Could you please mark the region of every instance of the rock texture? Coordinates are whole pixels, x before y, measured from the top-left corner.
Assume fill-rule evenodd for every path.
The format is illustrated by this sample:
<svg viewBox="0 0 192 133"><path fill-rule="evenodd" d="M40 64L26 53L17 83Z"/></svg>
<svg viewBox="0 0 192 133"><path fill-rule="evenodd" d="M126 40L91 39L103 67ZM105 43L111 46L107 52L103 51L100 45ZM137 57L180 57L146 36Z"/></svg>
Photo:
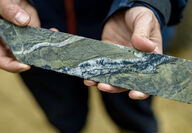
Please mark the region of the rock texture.
<svg viewBox="0 0 192 133"><path fill-rule="evenodd" d="M86 38L72 35L64 33L51 31L46 29L29 27L23 27L25 28L18 27L3 20L0 20L0 35L10 48L15 56L20 62L55 71L79 77L109 84L116 86L133 90L136 90L153 95L163 97L188 103L192 103L192 62L187 60L168 56L151 53L146 53L140 52L134 49L114 44L105 43L103 42Z"/></svg>

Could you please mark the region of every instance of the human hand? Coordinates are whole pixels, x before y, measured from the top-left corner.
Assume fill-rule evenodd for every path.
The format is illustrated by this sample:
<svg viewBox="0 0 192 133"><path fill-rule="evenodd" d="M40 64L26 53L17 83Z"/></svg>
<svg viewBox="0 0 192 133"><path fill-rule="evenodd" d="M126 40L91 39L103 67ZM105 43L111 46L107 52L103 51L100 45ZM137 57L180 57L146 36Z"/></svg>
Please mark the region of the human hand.
<svg viewBox="0 0 192 133"><path fill-rule="evenodd" d="M39 18L35 9L28 1L29 0L0 0L0 16L4 19L19 26L25 26L29 25L37 27L41 26L40 25L40 23ZM3 41L4 40L0 39L0 68L7 71L12 72L22 72L27 70L31 68L29 67L31 66L23 64L17 61L16 59L9 48L8 47Z"/></svg>
<svg viewBox="0 0 192 133"><path fill-rule="evenodd" d="M136 48L137 49L146 52L153 52L161 54L162 52L162 40L159 23L156 17L153 12L149 9L145 7L134 7L125 11L120 11L112 16L107 22L104 27L103 33L102 36L102 41L104 41L122 45ZM93 81L88 80L84 80L84 84L88 86L97 86L99 90L108 92L113 93L117 93L127 91L127 89L120 88L112 86L107 84L101 83L97 83ZM133 99L146 99L149 95L141 92L135 91L130 91L129 93L129 97Z"/></svg>

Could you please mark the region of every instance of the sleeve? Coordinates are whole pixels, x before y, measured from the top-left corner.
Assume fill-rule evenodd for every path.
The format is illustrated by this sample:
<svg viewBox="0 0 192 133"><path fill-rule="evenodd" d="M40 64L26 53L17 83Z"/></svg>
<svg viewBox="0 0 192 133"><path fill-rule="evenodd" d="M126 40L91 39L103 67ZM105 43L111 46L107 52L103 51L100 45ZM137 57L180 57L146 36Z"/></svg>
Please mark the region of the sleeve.
<svg viewBox="0 0 192 133"><path fill-rule="evenodd" d="M171 5L172 9L171 7L171 13L168 25L173 25L177 24L183 20L183 15L184 9L187 3L187 0L169 0L171 1Z"/></svg>
<svg viewBox="0 0 192 133"><path fill-rule="evenodd" d="M34 3L33 0L29 0L29 1L34 7Z"/></svg>
<svg viewBox="0 0 192 133"><path fill-rule="evenodd" d="M171 5L170 0L113 0L113 2L111 8L107 17L108 18L116 12L122 9L129 8L137 6L144 6L151 9L154 13L158 19L161 26L162 27L166 24L168 23L170 17L171 11Z"/></svg>
<svg viewBox="0 0 192 133"><path fill-rule="evenodd" d="M111 8L107 17L108 18L116 12L122 9L129 8L137 6L144 6L149 8L153 11L157 18L161 26L161 30L165 25L173 25L178 23L183 20L183 15L184 7L186 6L187 0L113 0L113 2Z"/></svg>

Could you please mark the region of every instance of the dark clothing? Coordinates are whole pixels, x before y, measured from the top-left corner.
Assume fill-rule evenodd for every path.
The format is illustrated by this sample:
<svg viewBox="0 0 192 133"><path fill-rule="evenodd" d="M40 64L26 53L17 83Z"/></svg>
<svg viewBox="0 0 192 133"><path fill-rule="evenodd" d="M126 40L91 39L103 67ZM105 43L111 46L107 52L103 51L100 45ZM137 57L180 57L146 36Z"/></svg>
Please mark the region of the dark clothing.
<svg viewBox="0 0 192 133"><path fill-rule="evenodd" d="M29 71L21 73L21 77L32 93L44 111L48 118L51 123L63 133L78 133L83 127L85 123L88 110L88 89L83 84L83 80L79 78L67 75L32 67L33 68ZM151 109L151 97L146 100L140 101L135 101L128 98L127 92L118 94L113 94L101 92L104 104L109 114L116 124L120 127L127 130L137 131L143 133L153 133L157 132L157 123ZM110 15L116 11L120 9L125 8L125 5L128 0L74 0L76 23L75 21L77 34L83 36L95 39L100 39L102 31L102 24L108 13ZM49 28L53 27L57 28L61 31L64 32L68 31L67 22L67 13L64 9L64 0L34 0L31 1L37 10L41 21L41 26L45 28ZM158 9L151 6L144 2L144 6L149 6L153 10L157 17L159 16L159 21L164 21L164 17ZM138 3L136 2L132 3L127 3L126 7L131 7ZM114 5L111 7L112 3Z"/></svg>
<svg viewBox="0 0 192 133"><path fill-rule="evenodd" d="M21 78L22 76L23 80L34 96L39 104L42 108L46 115L48 119L60 132L65 133L78 133L82 128L85 123L88 110L88 88L83 85L83 83L82 79L59 73L42 69L31 67L33 68L29 71L22 73L21 74Z"/></svg>
<svg viewBox="0 0 192 133"><path fill-rule="evenodd" d="M83 80L79 78L71 76L50 71L44 70L37 68L31 68L33 69L27 72L21 73L22 78L31 91L34 96L44 111L47 117L52 124L63 133L79 133L83 127L85 123L88 110L88 91L87 87L83 85ZM157 132L157 123L154 117L150 107L151 103L151 98L142 101L138 101L132 100L128 97L128 93L126 92L118 94L113 94L101 92L104 103L108 113L117 125L123 129L128 130L137 131L140 133L153 133Z"/></svg>
<svg viewBox="0 0 192 133"><path fill-rule="evenodd" d="M177 24L183 20L183 12L185 7L187 3L187 0L170 0L171 2L172 7L171 14L168 25L171 26L169 25L173 25Z"/></svg>

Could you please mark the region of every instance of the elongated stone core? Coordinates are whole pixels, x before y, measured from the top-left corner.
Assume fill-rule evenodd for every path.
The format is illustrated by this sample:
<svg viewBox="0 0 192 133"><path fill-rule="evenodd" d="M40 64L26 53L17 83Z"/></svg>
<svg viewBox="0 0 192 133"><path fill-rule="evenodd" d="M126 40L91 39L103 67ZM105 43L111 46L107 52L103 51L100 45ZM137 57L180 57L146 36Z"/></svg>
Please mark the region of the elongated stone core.
<svg viewBox="0 0 192 133"><path fill-rule="evenodd" d="M158 54L140 52L134 49L115 44L106 43L99 41L78 36L76 36L64 33L51 31L46 29L29 27L23 27L25 28L18 27L3 20L0 20L0 35L10 48L15 56L20 62L38 67L79 77L109 84L119 87L135 90L150 94L188 103L192 103L192 62L187 60Z"/></svg>

